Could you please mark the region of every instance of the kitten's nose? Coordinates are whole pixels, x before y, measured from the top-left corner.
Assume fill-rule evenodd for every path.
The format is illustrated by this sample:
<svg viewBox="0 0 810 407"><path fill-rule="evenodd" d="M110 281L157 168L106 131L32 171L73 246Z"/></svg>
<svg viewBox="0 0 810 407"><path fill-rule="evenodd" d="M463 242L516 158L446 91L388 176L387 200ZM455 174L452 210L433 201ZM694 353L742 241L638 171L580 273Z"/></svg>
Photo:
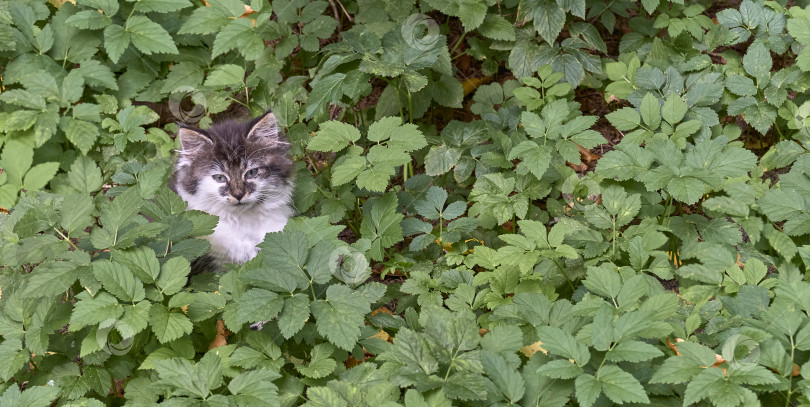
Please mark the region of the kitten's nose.
<svg viewBox="0 0 810 407"><path fill-rule="evenodd" d="M232 191L231 195L238 201L242 201L241 200L245 195L245 191L239 190L241 191Z"/></svg>

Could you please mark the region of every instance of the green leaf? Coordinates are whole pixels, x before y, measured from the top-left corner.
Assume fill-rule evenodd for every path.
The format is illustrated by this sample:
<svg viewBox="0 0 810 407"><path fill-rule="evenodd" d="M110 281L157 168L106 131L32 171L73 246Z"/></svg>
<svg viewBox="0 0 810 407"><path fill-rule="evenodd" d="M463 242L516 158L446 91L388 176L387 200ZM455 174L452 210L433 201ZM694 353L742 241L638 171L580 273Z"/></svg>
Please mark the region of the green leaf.
<svg viewBox="0 0 810 407"><path fill-rule="evenodd" d="M660 114L661 107L656 97L651 93L647 93L642 100L640 108L642 118L645 124L652 130L654 130L658 128L661 122L661 112Z"/></svg>
<svg viewBox="0 0 810 407"><path fill-rule="evenodd" d="M647 173L654 160L653 154L646 149L633 144L624 143L620 143L616 149L604 155L597 163L596 172L603 177L615 178L621 181L635 178Z"/></svg>
<svg viewBox="0 0 810 407"><path fill-rule="evenodd" d="M283 299L273 292L258 288L252 288L243 294L240 298L238 304L237 318L241 322L252 322L267 321L275 318L282 309L284 303Z"/></svg>
<svg viewBox="0 0 810 407"><path fill-rule="evenodd" d="M349 405L346 400L341 397L340 394L327 387L309 387L306 392L308 401L306 404L307 407L348 407Z"/></svg>
<svg viewBox="0 0 810 407"><path fill-rule="evenodd" d="M96 124L82 120L80 120L70 117L62 117L60 123L60 127L64 132L69 141L76 146L81 153L86 155L94 145L100 134L98 127Z"/></svg>
<svg viewBox="0 0 810 407"><path fill-rule="evenodd" d="M586 364L590 359L590 354L586 346L579 342L570 334L556 327L548 326L541 326L536 328L538 336L543 345L543 347L553 354L559 355L574 360L577 365L582 366Z"/></svg>
<svg viewBox="0 0 810 407"><path fill-rule="evenodd" d="M584 407L591 407L599 396L602 388L601 383L593 376L589 374L582 374L576 378L575 383L577 402Z"/></svg>
<svg viewBox="0 0 810 407"><path fill-rule="evenodd" d="M109 25L104 30L104 41L105 49L111 61L117 63L120 58L129 45L131 40L131 34L122 27L118 25Z"/></svg>
<svg viewBox="0 0 810 407"><path fill-rule="evenodd" d="M762 42L757 41L748 48L743 60L743 66L746 72L751 76L756 78L758 87L763 88L767 85L770 77L770 73L773 63L769 50Z"/></svg>
<svg viewBox="0 0 810 407"><path fill-rule="evenodd" d="M209 74L205 81L205 85L208 86L217 88L232 87L242 87L245 76L245 70L242 66L231 64L223 64L221 65L217 65Z"/></svg>
<svg viewBox="0 0 810 407"><path fill-rule="evenodd" d="M684 117L688 109L687 105L681 97L673 93L668 96L662 108L662 113L663 119L667 121L669 124L673 125L680 122Z"/></svg>
<svg viewBox="0 0 810 407"><path fill-rule="evenodd" d="M4 144L2 153L0 153L0 167L4 169L4 174L7 174L9 182L19 186L23 186L23 177L32 165L34 152L33 149L15 140L9 140Z"/></svg>
<svg viewBox="0 0 810 407"><path fill-rule="evenodd" d="M722 402L728 405L739 405L743 400L742 387L727 380L723 372L720 368L711 367L704 370L692 379L688 385L684 394L684 403L692 404L707 398L716 402Z"/></svg>
<svg viewBox="0 0 810 407"><path fill-rule="evenodd" d="M288 339L300 331L303 327L310 315L310 301L306 294L297 293L284 300L284 305L279 316L278 323L279 329L284 337Z"/></svg>
<svg viewBox="0 0 810 407"><path fill-rule="evenodd" d="M239 17L237 16L230 16L225 13L218 7L197 7L192 13L183 23L177 34L206 34L218 32L221 28L232 21L229 17ZM243 7L242 12L245 12Z"/></svg>
<svg viewBox="0 0 810 407"><path fill-rule="evenodd" d="M64 293L65 287L69 286L75 282L79 275L79 270L76 265L68 262L46 262L36 267L28 276L25 288L21 293L21 297L31 297L29 298L52 296Z"/></svg>
<svg viewBox="0 0 810 407"><path fill-rule="evenodd" d="M264 43L261 38L257 34L250 19L243 18L238 18L233 20L227 25L219 31L214 41L212 53L212 57L216 57L225 53L235 48L248 60L255 60L260 56L264 47Z"/></svg>
<svg viewBox="0 0 810 407"><path fill-rule="evenodd" d="M90 158L85 156L80 156L75 159L67 175L68 183L79 192L87 194L92 193L100 189L103 183L101 171L94 161Z"/></svg>
<svg viewBox="0 0 810 407"><path fill-rule="evenodd" d="M400 223L404 216L396 211L397 203L397 196L393 193L388 193L374 202L370 212L370 216L365 216L362 221L360 229L361 235L371 241L370 257L375 260L381 261L384 256L384 250L393 246L397 243L403 240L402 229Z"/></svg>
<svg viewBox="0 0 810 407"><path fill-rule="evenodd" d="M524 141L512 148L509 154L508 160L522 159L518 166L519 173L529 172L539 179L543 177L551 162L551 155L553 151L551 147L546 145L540 145L533 141Z"/></svg>
<svg viewBox="0 0 810 407"><path fill-rule="evenodd" d="M36 191L44 188L54 176L58 170L59 166L59 162L49 162L47 163L37 164L30 169L25 175L23 183L23 188L30 191Z"/></svg>
<svg viewBox="0 0 810 407"><path fill-rule="evenodd" d="M486 37L491 39L503 41L515 41L516 37L515 32L515 28L512 23L511 23L499 15L491 13L487 15L482 24L478 29L479 32Z"/></svg>
<svg viewBox="0 0 810 407"><path fill-rule="evenodd" d="M267 369L243 372L232 379L228 385L228 390L237 397L233 397L239 402L249 405L259 405L265 403L269 400L278 400L278 388L271 382L280 376L279 374Z"/></svg>
<svg viewBox="0 0 810 407"><path fill-rule="evenodd" d="M664 355L663 352L654 346L644 342L636 341L622 341L611 349L606 356L608 360L616 362L626 361L631 362L640 362L652 359Z"/></svg>
<svg viewBox="0 0 810 407"><path fill-rule="evenodd" d="M409 152L417 150L427 145L425 138L416 125L410 123L402 124L402 119L398 117L385 117L370 125L367 138L371 141L378 142L388 140L387 145L394 149Z"/></svg>
<svg viewBox="0 0 810 407"><path fill-rule="evenodd" d="M610 113L606 116L612 125L621 131L627 131L635 129L640 125L641 117L636 110L628 107L625 107Z"/></svg>
<svg viewBox="0 0 810 407"><path fill-rule="evenodd" d="M353 180L367 168L367 162L366 158L358 156L351 156L334 166L332 170L332 177L331 181L333 186L337 186L345 184Z"/></svg>
<svg viewBox="0 0 810 407"><path fill-rule="evenodd" d="M145 13L150 12L166 13L176 11L193 5L187 0L140 0L134 6L135 10L140 11Z"/></svg>
<svg viewBox="0 0 810 407"><path fill-rule="evenodd" d="M328 151L337 152L342 150L350 144L357 142L361 136L360 132L355 127L343 122L335 121L328 121L320 124L320 129L313 138L309 140L307 147L309 150L320 151Z"/></svg>
<svg viewBox="0 0 810 407"><path fill-rule="evenodd" d="M136 277L132 273L127 267L119 263L115 263L108 261L97 261L93 263L93 273L97 279L101 282L105 289L123 301L130 302L137 302L145 299L145 293L142 282Z"/></svg>
<svg viewBox="0 0 810 407"><path fill-rule="evenodd" d="M770 105L762 103L758 103L745 109L745 121L755 128L758 131L763 134L766 134L770 128L775 123L777 116L777 112L776 108Z"/></svg>
<svg viewBox="0 0 810 407"><path fill-rule="evenodd" d="M489 377L506 400L513 402L519 401L525 395L525 386L522 378L516 369L510 368L503 356L489 352L484 352L482 359L482 363L485 371Z"/></svg>
<svg viewBox="0 0 810 407"><path fill-rule="evenodd" d="M673 198L681 202L691 205L697 202L704 194L704 183L696 178L687 176L685 177L678 177L671 179L668 183L666 188Z"/></svg>
<svg viewBox="0 0 810 407"><path fill-rule="evenodd" d="M456 1L428 0L427 2L431 7L435 8L445 14L458 17L461 21L466 31L471 31L479 27L484 20L487 9L487 3L482 0L464 0Z"/></svg>
<svg viewBox="0 0 810 407"><path fill-rule="evenodd" d="M757 89L753 81L749 78L745 76L741 75L730 75L726 77L725 84L728 89L733 93L739 96L753 96L757 94Z"/></svg>
<svg viewBox="0 0 810 407"><path fill-rule="evenodd" d="M98 324L110 320L114 320L121 316L123 312L123 308L113 296L104 292L98 293L95 297L91 297L86 291L75 295L78 300L74 306L70 319L69 331L76 332L85 326Z"/></svg>
<svg viewBox="0 0 810 407"><path fill-rule="evenodd" d="M558 6L556 2L550 1L543 1L534 5L533 9L529 13L534 22L534 27L543 39L549 44L553 44L563 27L565 23L566 18L564 10Z"/></svg>
<svg viewBox="0 0 810 407"><path fill-rule="evenodd" d="M331 285L326 292L326 300L317 300L311 304L312 315L315 317L317 330L322 335L326 336L329 341L338 347L345 350L352 350L360 336L360 330L363 325L364 317L370 310L370 303L364 296L358 295L345 285Z"/></svg>
<svg viewBox="0 0 810 407"><path fill-rule="evenodd" d="M93 30L101 29L111 24L112 21L110 17L95 10L85 10L77 13L68 18L65 22L69 25L77 28Z"/></svg>
<svg viewBox="0 0 810 407"><path fill-rule="evenodd" d="M309 95L305 109L306 115L308 119L317 114L324 112L327 108L329 104L335 104L339 102L343 94L341 87L346 77L344 73L335 73L322 78L312 87L312 91Z"/></svg>
<svg viewBox="0 0 810 407"><path fill-rule="evenodd" d="M648 14L652 15L658 6L660 2L660 0L642 0L642 4L645 10Z"/></svg>
<svg viewBox="0 0 810 407"><path fill-rule="evenodd" d="M161 269L160 274L156 281L157 286L158 286L163 294L167 295L171 295L176 293L184 287L188 281L188 276L190 272L190 265L189 261L182 257L172 257L164 263Z"/></svg>
<svg viewBox="0 0 810 407"><path fill-rule="evenodd" d="M442 145L437 147L435 146L430 149L425 159L425 170L427 175L436 176L446 173L456 165L461 157L462 153L460 149L451 147L444 145Z"/></svg>
<svg viewBox="0 0 810 407"><path fill-rule="evenodd" d="M312 348L310 355L310 360L308 365L297 365L295 366L298 371L306 377L312 379L317 379L325 377L333 371L337 365L337 363L331 356L335 349L332 345L325 343L321 343Z"/></svg>
<svg viewBox="0 0 810 407"><path fill-rule="evenodd" d="M94 220L90 215L95 209L92 199L89 195L79 194L66 196L62 204L61 218L60 223L62 227L67 233L68 236L74 235L92 224Z"/></svg>
<svg viewBox="0 0 810 407"><path fill-rule="evenodd" d="M650 403L649 399L643 387L635 377L614 365L604 365L598 370L596 375L599 381L602 385L602 390L607 397L614 402L621 404L626 402L641 403Z"/></svg>
<svg viewBox="0 0 810 407"><path fill-rule="evenodd" d="M176 54L178 51L170 34L160 25L141 15L136 15L129 18L126 23L126 30L130 35L132 43L136 48L145 54L150 55L154 53Z"/></svg>
<svg viewBox="0 0 810 407"><path fill-rule="evenodd" d="M579 366L568 360L555 360L546 363L536 370L538 374L544 375L556 379L572 379L577 377L583 373L583 369Z"/></svg>
<svg viewBox="0 0 810 407"><path fill-rule="evenodd" d="M171 311L165 306L158 303L154 303L149 312L149 324L160 343L166 343L177 339L187 334L191 333L193 326L191 321L180 311Z"/></svg>
<svg viewBox="0 0 810 407"><path fill-rule="evenodd" d="M31 386L27 386L24 392L21 392L16 384L11 384L0 397L0 405L13 406L40 407L49 407L59 395L62 390L59 387L51 385ZM20 363L13 363L9 366L15 366Z"/></svg>

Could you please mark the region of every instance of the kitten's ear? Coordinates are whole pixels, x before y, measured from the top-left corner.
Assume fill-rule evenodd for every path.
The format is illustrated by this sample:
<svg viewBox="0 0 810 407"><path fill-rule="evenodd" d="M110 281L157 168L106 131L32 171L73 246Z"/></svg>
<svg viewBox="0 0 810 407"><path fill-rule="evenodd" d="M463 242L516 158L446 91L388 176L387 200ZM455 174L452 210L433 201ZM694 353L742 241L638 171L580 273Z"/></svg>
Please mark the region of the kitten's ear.
<svg viewBox="0 0 810 407"><path fill-rule="evenodd" d="M196 130L181 126L178 131L178 137L180 140L183 152L192 153L206 147L211 147L213 144L212 140L206 135Z"/></svg>
<svg viewBox="0 0 810 407"><path fill-rule="evenodd" d="M265 143L274 144L280 142L280 133L275 116L270 110L262 116L254 120L247 137L249 139L253 139L265 142Z"/></svg>

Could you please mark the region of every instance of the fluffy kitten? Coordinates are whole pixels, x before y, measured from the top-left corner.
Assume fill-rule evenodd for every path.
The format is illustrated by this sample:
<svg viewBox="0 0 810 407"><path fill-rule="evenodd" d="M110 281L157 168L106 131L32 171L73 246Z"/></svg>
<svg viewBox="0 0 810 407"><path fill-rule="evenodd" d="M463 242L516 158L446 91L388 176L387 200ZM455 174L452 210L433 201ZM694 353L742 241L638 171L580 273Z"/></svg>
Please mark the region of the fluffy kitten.
<svg viewBox="0 0 810 407"><path fill-rule="evenodd" d="M206 237L212 245L210 255L217 270L225 263L243 263L253 258L258 252L257 244L263 241L266 233L281 231L292 214L293 162L288 156L289 144L279 130L273 112L269 112L249 122L228 121L216 124L206 131L181 126L178 133L182 148L171 181L171 188L189 204L189 208L203 211L218 216L219 221L212 235Z"/></svg>

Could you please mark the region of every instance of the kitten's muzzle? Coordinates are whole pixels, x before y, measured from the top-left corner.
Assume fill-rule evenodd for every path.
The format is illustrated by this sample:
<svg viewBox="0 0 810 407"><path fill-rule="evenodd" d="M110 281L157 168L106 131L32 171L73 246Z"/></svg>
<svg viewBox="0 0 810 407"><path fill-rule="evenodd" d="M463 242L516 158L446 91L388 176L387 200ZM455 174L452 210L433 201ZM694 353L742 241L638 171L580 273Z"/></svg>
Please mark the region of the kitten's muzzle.
<svg viewBox="0 0 810 407"><path fill-rule="evenodd" d="M240 191L238 192L231 192L230 196L228 198L228 202L235 205L238 205L243 203L243 199L247 195L247 191Z"/></svg>

